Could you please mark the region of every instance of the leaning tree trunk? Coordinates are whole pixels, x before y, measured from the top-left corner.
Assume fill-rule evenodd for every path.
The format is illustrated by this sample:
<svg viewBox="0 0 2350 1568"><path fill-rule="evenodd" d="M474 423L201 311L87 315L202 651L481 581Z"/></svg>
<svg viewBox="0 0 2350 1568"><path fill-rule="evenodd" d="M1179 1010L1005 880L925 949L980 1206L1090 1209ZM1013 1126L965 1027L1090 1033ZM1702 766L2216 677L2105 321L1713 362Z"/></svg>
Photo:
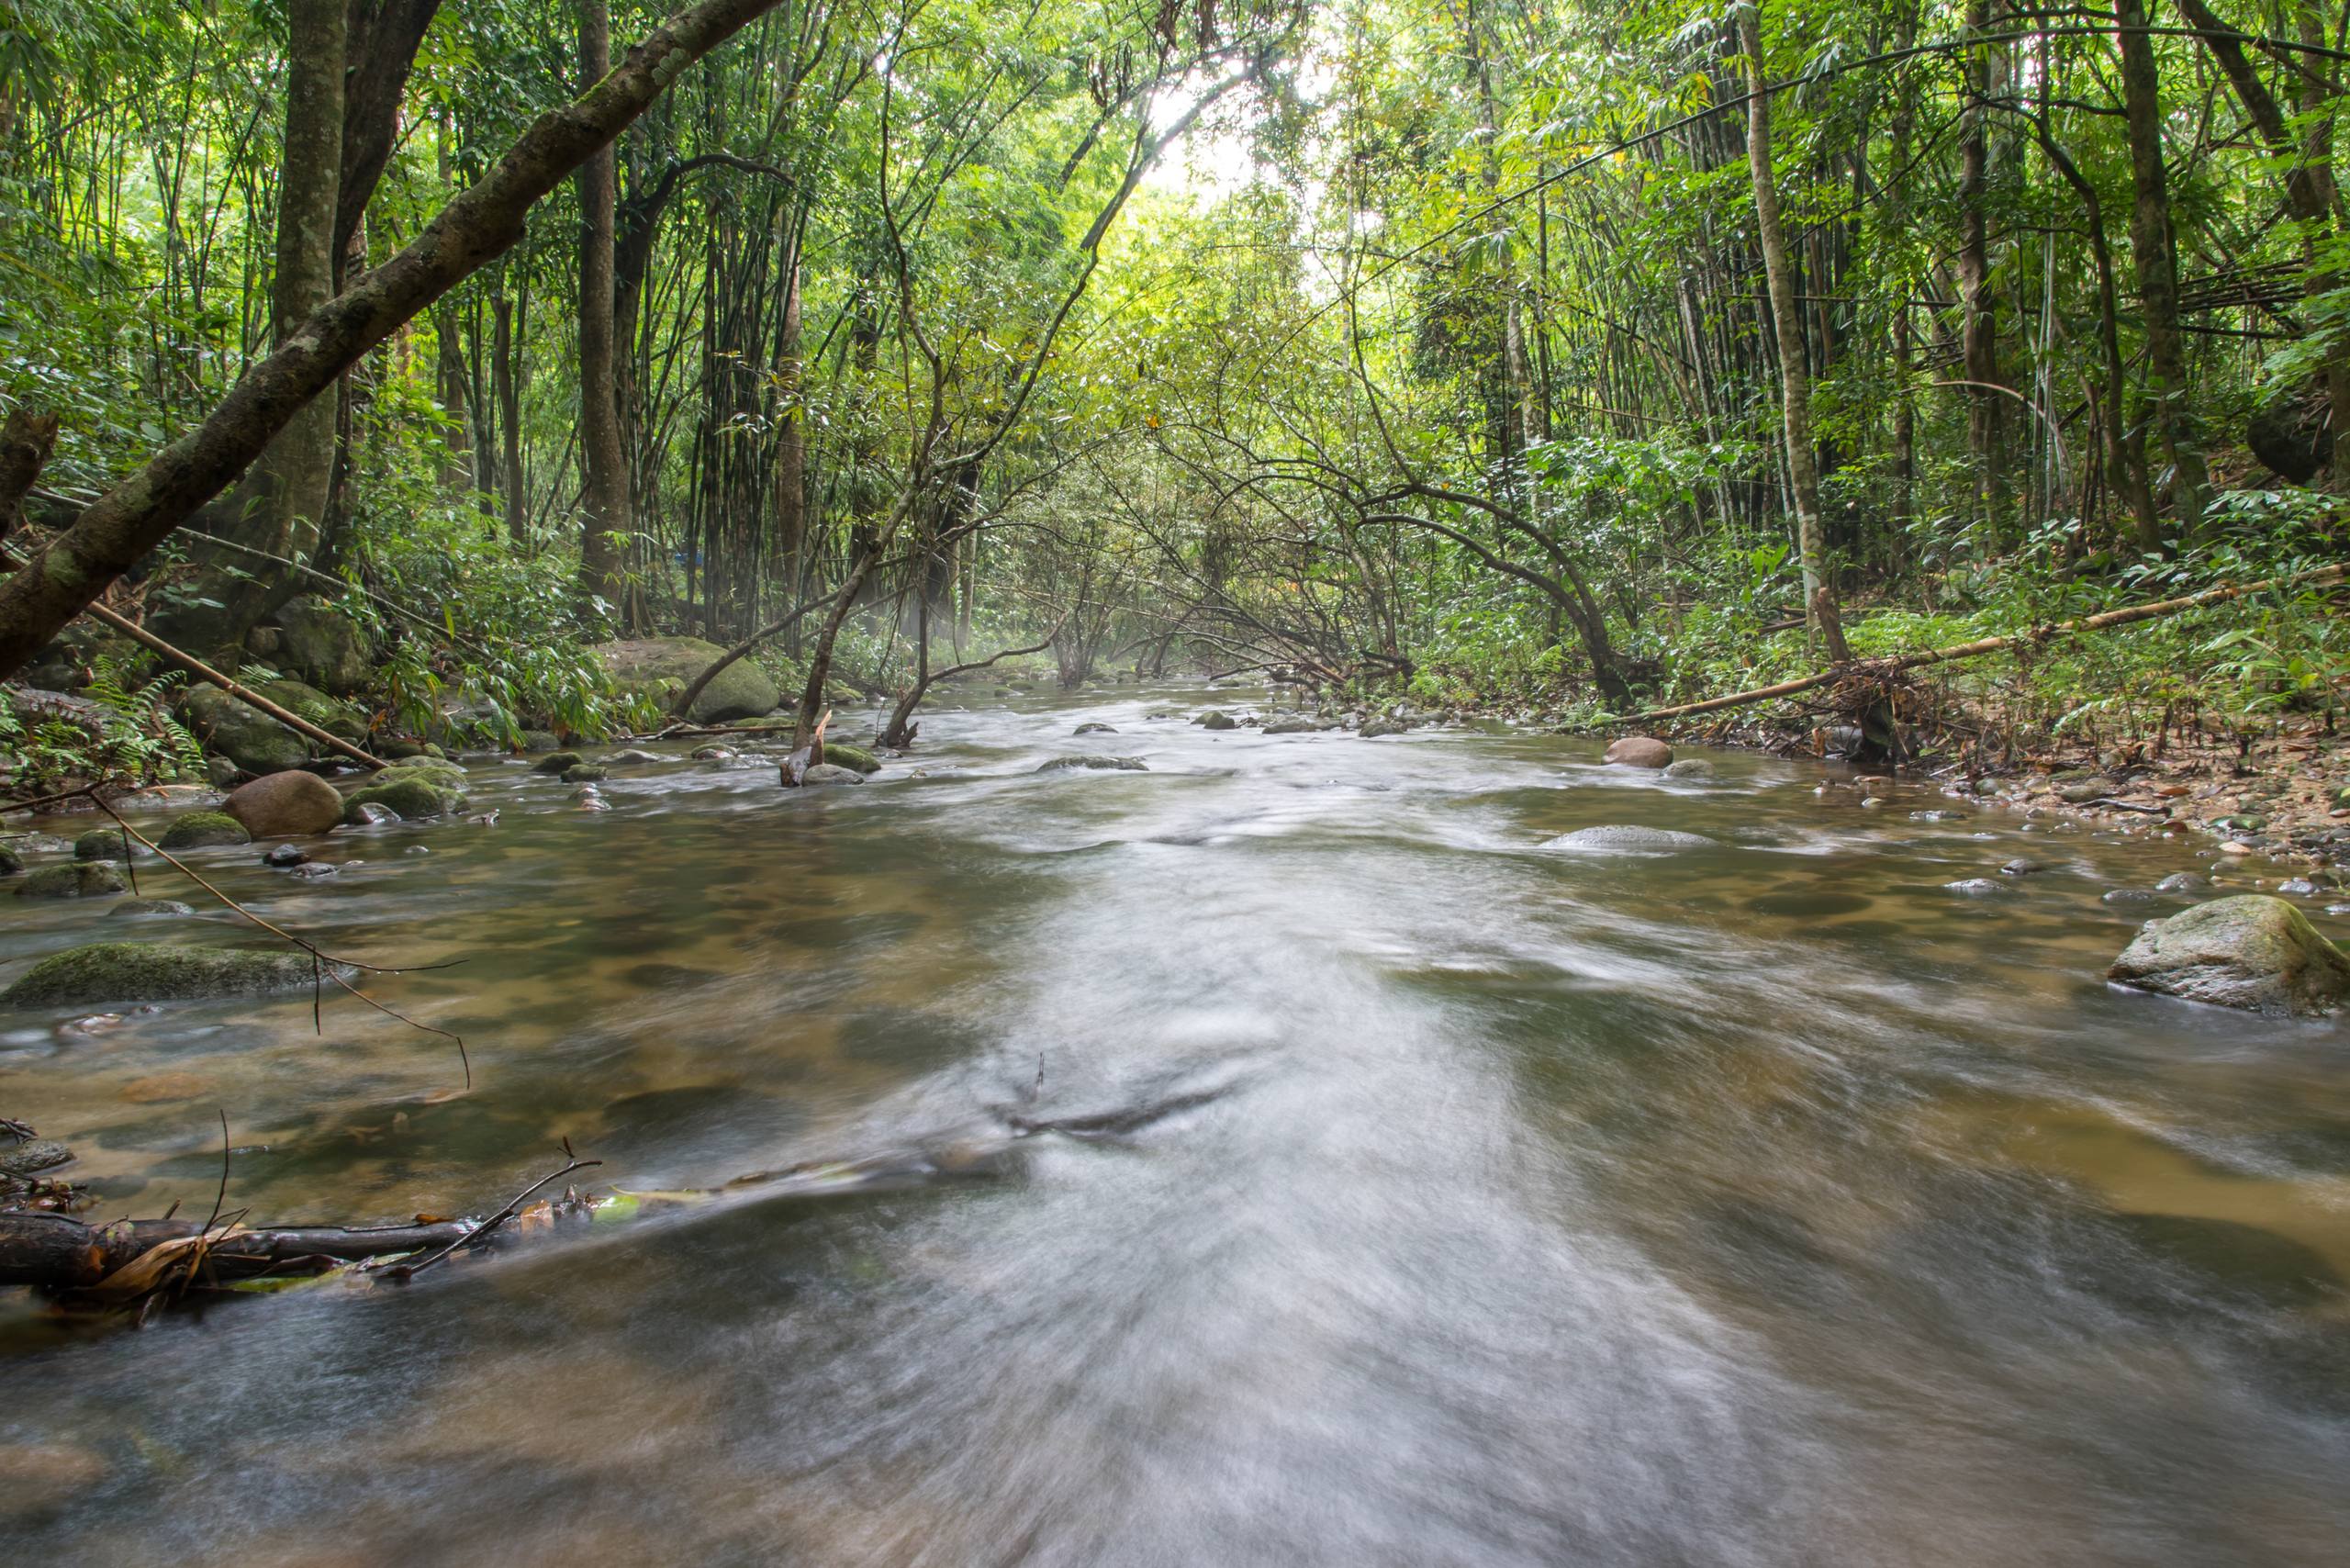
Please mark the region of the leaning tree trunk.
<svg viewBox="0 0 2350 1568"><path fill-rule="evenodd" d="M618 609L622 602L621 554L614 536L632 527L626 449L619 415L615 347L616 159L609 143L588 157L578 179L583 218L579 272L578 355L580 383L580 441L584 475L580 569L581 594ZM601 80L610 69L607 0L585 0L579 31L582 90Z"/></svg>
<svg viewBox="0 0 2350 1568"><path fill-rule="evenodd" d="M2192 533L2201 523L2208 503L2209 476L2188 404L2184 336L2180 329L2177 264L2163 152L2158 66L2146 0L2116 0L2125 115L2132 171L2133 202L2130 230L2146 336L2148 383L2154 425L2171 464L2171 506L2184 532Z"/></svg>
<svg viewBox="0 0 2350 1568"><path fill-rule="evenodd" d="M667 18L581 99L539 118L487 175L428 222L416 240L320 308L285 342L250 370L198 426L170 444L86 508L76 521L0 586L0 678L21 668L105 588L227 487L308 403L331 386L342 371L445 292L519 241L529 208L625 128L691 63L774 6L777 0L702 0Z"/></svg>
<svg viewBox="0 0 2350 1568"><path fill-rule="evenodd" d="M1992 44L1977 43L1968 52L1965 67L1967 104L1962 115L1961 178L1961 241L1957 261L1961 297L1963 378L1967 381L1969 449L1975 470L1978 518L1997 534L2003 522L2003 416L1997 343L1997 322L1992 293L1987 208L1990 185L1989 100L1992 89ZM1990 31L1991 0L1969 0L1965 14L1966 30L1976 35Z"/></svg>
<svg viewBox="0 0 2350 1568"><path fill-rule="evenodd" d="M1749 154L1759 235L1772 307L1781 375L1786 456L1796 514L1798 551L1805 587L1807 622L1834 662L1850 658L1825 561L1803 330L1777 196L1772 157L1770 103L1755 9L1751 4L1740 10L1739 27L1748 77Z"/></svg>

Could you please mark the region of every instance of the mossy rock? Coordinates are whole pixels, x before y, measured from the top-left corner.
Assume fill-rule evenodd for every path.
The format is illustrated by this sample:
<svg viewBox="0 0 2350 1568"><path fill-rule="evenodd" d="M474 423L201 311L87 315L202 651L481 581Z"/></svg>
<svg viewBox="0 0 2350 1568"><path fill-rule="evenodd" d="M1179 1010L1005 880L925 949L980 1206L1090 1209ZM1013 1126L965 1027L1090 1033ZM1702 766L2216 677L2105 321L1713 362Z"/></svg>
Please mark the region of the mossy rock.
<svg viewBox="0 0 2350 1568"><path fill-rule="evenodd" d="M358 808L373 804L391 811L404 821L417 821L462 813L467 802L464 790L443 785L438 777L410 769L386 770L386 776L351 795L345 802L344 823L349 825L366 825L366 814Z"/></svg>
<svg viewBox="0 0 2350 1568"><path fill-rule="evenodd" d="M156 841L162 848L172 850L243 845L251 842L251 835L244 825L222 812L202 811L188 813L175 820Z"/></svg>
<svg viewBox="0 0 2350 1568"><path fill-rule="evenodd" d="M860 746L826 741L824 747L823 761L834 765L847 767L860 774L869 775L879 771L883 764L872 752Z"/></svg>
<svg viewBox="0 0 2350 1568"><path fill-rule="evenodd" d="M24 861L13 849L0 846L0 877L19 875L24 870Z"/></svg>
<svg viewBox="0 0 2350 1568"><path fill-rule="evenodd" d="M39 870L28 875L17 887L17 897L59 898L106 895L128 890L121 872L110 862L84 861Z"/></svg>
<svg viewBox="0 0 2350 1568"><path fill-rule="evenodd" d="M74 840L73 852L76 859L82 861L106 861L119 862L124 858L126 840L120 830L114 828L94 828L82 834ZM131 849L134 854L148 854L144 848L134 845Z"/></svg>
<svg viewBox="0 0 2350 1568"><path fill-rule="evenodd" d="M73 948L42 959L0 994L0 1003L17 1005L76 1005L109 1002L152 1002L254 995L311 983L315 962L308 953L283 949L258 950L124 942L103 942Z"/></svg>
<svg viewBox="0 0 2350 1568"><path fill-rule="evenodd" d="M549 753L561 749L561 738L551 731L526 729L521 732L520 750L527 754Z"/></svg>
<svg viewBox="0 0 2350 1568"><path fill-rule="evenodd" d="M165 916L181 917L193 916L196 913L194 907L183 902L171 900L140 898L121 901L108 910L109 917L132 916Z"/></svg>
<svg viewBox="0 0 2350 1568"><path fill-rule="evenodd" d="M601 781L609 778L609 769L598 764L577 763L565 768L560 776L563 782L578 784Z"/></svg>
<svg viewBox="0 0 2350 1568"><path fill-rule="evenodd" d="M532 767L532 772L560 775L568 769L580 765L583 759L577 752L566 750L558 750L543 756Z"/></svg>
<svg viewBox="0 0 2350 1568"><path fill-rule="evenodd" d="M364 689L371 675L371 651L366 633L339 607L321 598L307 596L288 600L278 611L280 629L278 657L283 665L326 691L346 696Z"/></svg>
<svg viewBox="0 0 2350 1568"><path fill-rule="evenodd" d="M2296 906L2278 897L2253 894L2215 899L2165 920L2150 922L2108 970L2109 978L2126 986L2203 1002L2282 1015L2322 1015L2350 1000L2350 958L2314 928Z"/></svg>
<svg viewBox="0 0 2350 1568"><path fill-rule="evenodd" d="M723 655L726 649L694 637L666 637L602 644L594 649L619 686L651 696L666 711L689 682ZM712 679L696 698L688 717L697 723L708 724L771 712L782 699L779 689L768 675L747 657L736 661Z"/></svg>

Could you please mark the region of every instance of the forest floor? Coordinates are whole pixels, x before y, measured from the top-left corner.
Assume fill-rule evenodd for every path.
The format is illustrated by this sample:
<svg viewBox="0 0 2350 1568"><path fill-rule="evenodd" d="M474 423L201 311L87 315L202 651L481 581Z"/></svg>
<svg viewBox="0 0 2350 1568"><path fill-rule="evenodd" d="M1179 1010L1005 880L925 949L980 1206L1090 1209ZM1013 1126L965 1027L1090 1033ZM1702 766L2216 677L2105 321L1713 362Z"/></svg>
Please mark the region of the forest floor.
<svg viewBox="0 0 2350 1568"><path fill-rule="evenodd" d="M2276 861L2318 867L2350 863L2350 731L2314 716L2286 721L2261 736L2175 728L2157 737L2097 740L2020 736L2009 729L2005 745L1932 747L1902 772L2009 797L2033 810L2092 820L2162 822L2166 833L2208 834L2230 858L2257 855ZM1783 755L1825 756L1825 731L1799 731L1782 720L1759 717L1667 729L1667 739L1768 750ZM2001 732L1994 715L1969 726L1975 741Z"/></svg>

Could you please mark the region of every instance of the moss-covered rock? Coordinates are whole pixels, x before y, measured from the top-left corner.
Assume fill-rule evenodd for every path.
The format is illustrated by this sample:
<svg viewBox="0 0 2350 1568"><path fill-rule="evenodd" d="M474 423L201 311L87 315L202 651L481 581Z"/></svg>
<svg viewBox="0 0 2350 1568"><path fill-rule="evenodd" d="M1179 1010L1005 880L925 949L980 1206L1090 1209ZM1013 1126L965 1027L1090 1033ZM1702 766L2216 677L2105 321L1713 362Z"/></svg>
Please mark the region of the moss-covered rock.
<svg viewBox="0 0 2350 1568"><path fill-rule="evenodd" d="M111 863L85 861L31 872L16 888L18 897L58 898L104 895L126 891L127 886L120 871Z"/></svg>
<svg viewBox="0 0 2350 1568"><path fill-rule="evenodd" d="M524 753L532 754L553 752L561 749L561 738L550 730L524 729L521 734L520 749Z"/></svg>
<svg viewBox="0 0 2350 1568"><path fill-rule="evenodd" d="M118 828L92 828L77 836L73 843L73 853L76 860L120 862L125 857L126 837ZM134 849L133 853L147 853L142 849Z"/></svg>
<svg viewBox="0 0 2350 1568"><path fill-rule="evenodd" d="M107 911L108 917L135 916L163 916L179 917L193 916L196 913L194 907L183 902L171 900L137 898L120 901Z"/></svg>
<svg viewBox="0 0 2350 1568"><path fill-rule="evenodd" d="M462 813L467 802L464 791L441 782L441 776L407 769L387 769L376 781L354 792L345 801L343 821L350 825L366 825L367 816L358 808L375 804L392 812L404 821L417 821Z"/></svg>
<svg viewBox="0 0 2350 1568"><path fill-rule="evenodd" d="M20 857L12 849L0 846L0 877L16 876L23 871L24 864Z"/></svg>
<svg viewBox="0 0 2350 1568"><path fill-rule="evenodd" d="M694 637L666 637L603 644L595 650L618 684L650 696L666 710L690 681L724 655L725 649ZM738 660L714 678L697 698L688 715L693 722L706 724L767 713L777 707L781 695L774 680L748 658Z"/></svg>
<svg viewBox="0 0 2350 1568"><path fill-rule="evenodd" d="M279 948L261 950L125 942L104 942L75 947L42 959L0 994L0 1003L17 1005L75 1005L108 1002L147 1002L254 995L311 983L315 960L306 952Z"/></svg>
<svg viewBox="0 0 2350 1568"><path fill-rule="evenodd" d="M199 684L180 699L181 716L209 752L228 758L242 771L258 776L297 768L312 756L313 745L306 737L217 688ZM356 743L365 735L365 717L356 710L300 681L275 679L256 683L252 689L297 716L341 739Z"/></svg>
<svg viewBox="0 0 2350 1568"><path fill-rule="evenodd" d="M175 820L156 841L162 848L171 850L242 845L251 842L251 834L242 823L222 812L202 811L188 813Z"/></svg>
<svg viewBox="0 0 2350 1568"><path fill-rule="evenodd" d="M2217 899L2165 920L2150 922L2110 967L2108 978L2126 986L2202 1002L2283 1015L2323 1014L2350 1000L2350 958L2321 934L2293 904L2277 897L2255 894Z"/></svg>
<svg viewBox="0 0 2350 1568"><path fill-rule="evenodd" d="M559 775L566 770L582 763L583 759L577 752L566 750L558 750L541 758L532 767L532 772Z"/></svg>
<svg viewBox="0 0 2350 1568"><path fill-rule="evenodd" d="M1101 770L1147 771L1147 764L1140 757L1089 755L1067 755L1049 759L1035 770L1040 773L1071 770Z"/></svg>
<svg viewBox="0 0 2350 1568"><path fill-rule="evenodd" d="M565 768L561 775L562 781L575 784L602 781L609 777L609 769L599 764L578 763Z"/></svg>
<svg viewBox="0 0 2350 1568"><path fill-rule="evenodd" d="M860 774L869 775L878 772L883 765L870 750L852 745L828 742L824 745L823 761L834 765L849 768Z"/></svg>
<svg viewBox="0 0 2350 1568"><path fill-rule="evenodd" d="M290 599L279 610L279 664L326 692L346 697L364 689L371 675L371 652L365 633L342 610L323 599L308 596Z"/></svg>

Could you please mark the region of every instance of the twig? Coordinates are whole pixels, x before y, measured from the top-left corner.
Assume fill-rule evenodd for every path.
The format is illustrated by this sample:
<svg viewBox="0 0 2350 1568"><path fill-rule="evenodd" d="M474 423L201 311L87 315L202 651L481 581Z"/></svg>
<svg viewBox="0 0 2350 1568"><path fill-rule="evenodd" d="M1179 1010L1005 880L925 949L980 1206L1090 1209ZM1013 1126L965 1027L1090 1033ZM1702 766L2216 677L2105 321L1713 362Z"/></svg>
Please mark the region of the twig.
<svg viewBox="0 0 2350 1568"><path fill-rule="evenodd" d="M583 1160L573 1158L564 1168L536 1182L510 1201L498 1212L458 1238L413 1264L403 1264L386 1271L388 1278L409 1280L459 1249L476 1242L500 1225L516 1216L521 1204L544 1187L580 1170L601 1165L600 1159ZM572 1154L566 1138L563 1146L567 1157Z"/></svg>

